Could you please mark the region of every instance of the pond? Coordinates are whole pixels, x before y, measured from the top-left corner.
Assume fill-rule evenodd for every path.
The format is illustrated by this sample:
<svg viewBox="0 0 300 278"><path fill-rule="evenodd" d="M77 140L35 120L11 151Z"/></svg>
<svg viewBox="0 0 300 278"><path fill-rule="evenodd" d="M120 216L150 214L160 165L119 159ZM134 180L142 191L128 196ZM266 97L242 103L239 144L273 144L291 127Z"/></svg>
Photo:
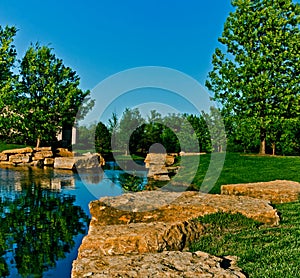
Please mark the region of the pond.
<svg viewBox="0 0 300 278"><path fill-rule="evenodd" d="M65 278L71 276L72 261L77 257L77 251L83 238L87 234L90 217L88 206L89 202L104 196L116 196L122 194L128 186L134 184L140 188L147 183L147 171L134 171L134 183L131 175L121 170L113 163L108 163L104 171L94 171L77 174L69 171L61 171L50 169L37 169L18 167L12 167L0 168L0 277L48 277Z"/></svg>

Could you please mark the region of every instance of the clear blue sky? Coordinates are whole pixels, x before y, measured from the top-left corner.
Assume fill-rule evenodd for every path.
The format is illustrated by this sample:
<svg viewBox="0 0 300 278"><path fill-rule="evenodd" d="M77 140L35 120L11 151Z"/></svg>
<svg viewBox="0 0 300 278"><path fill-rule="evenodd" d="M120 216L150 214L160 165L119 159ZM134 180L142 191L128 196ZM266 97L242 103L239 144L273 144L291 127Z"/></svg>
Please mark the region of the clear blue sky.
<svg viewBox="0 0 300 278"><path fill-rule="evenodd" d="M178 70L192 77L204 85L208 72L211 68L211 57L218 43L217 39L221 35L224 23L232 8L229 0L150 0L117 0L75 1L65 0L61 1L15 0L0 0L0 22L1 26L14 25L19 30L15 39L15 43L20 59L31 44L37 42L43 45L49 45L53 48L56 55L63 60L65 64L75 70L81 78L81 89L92 89L105 78L124 70L136 67L147 66L162 66ZM107 116L116 111L119 116L125 107L129 107L133 97L114 102L108 109ZM188 112L192 113L196 111L174 96L169 96L169 101L164 101L165 104L173 106L180 103L182 112ZM157 91L156 96L161 95L161 91ZM154 92L149 101L153 101Z"/></svg>
<svg viewBox="0 0 300 278"><path fill-rule="evenodd" d="M225 20L231 8L230 0L187 0L114 0L78 1L62 0L58 1L22 0L0 0L0 25L14 25L19 29L15 42L19 55L23 56L30 43L50 44L57 56L63 59L66 65L71 66L80 75L83 89L91 89L105 78L113 74L126 69L139 66L160 66L171 67L192 76L203 85L211 64L211 56L217 44L217 39L221 34Z"/></svg>

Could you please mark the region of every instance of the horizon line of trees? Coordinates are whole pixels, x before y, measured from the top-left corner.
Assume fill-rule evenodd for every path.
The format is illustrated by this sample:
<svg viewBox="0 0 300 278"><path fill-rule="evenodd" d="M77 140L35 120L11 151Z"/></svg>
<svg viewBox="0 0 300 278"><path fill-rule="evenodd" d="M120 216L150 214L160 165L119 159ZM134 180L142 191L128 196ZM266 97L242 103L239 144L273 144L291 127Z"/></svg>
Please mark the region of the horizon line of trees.
<svg viewBox="0 0 300 278"><path fill-rule="evenodd" d="M120 118L114 112L106 124L102 122L96 123L89 126L79 126L77 142L74 149L78 149L89 150L95 148L96 152L103 154L107 154L113 152L117 152L125 154L131 154L144 155L149 152L152 145L158 143L162 145L167 153L192 152L206 152L204 153L227 151L231 152L258 153L260 144L259 134L249 118L247 122L229 121L233 118L221 118L221 111L215 107L211 107L210 112L203 112L197 115L185 114L169 114L163 117L160 113L154 110L152 110L146 119L142 117L140 111L137 109L126 108ZM289 155L300 155L300 123L296 120L293 125L283 126L276 142L276 153L272 146L273 138L268 136L267 143L266 153L270 154ZM219 124L224 120L225 129ZM197 142L197 146L192 142Z"/></svg>

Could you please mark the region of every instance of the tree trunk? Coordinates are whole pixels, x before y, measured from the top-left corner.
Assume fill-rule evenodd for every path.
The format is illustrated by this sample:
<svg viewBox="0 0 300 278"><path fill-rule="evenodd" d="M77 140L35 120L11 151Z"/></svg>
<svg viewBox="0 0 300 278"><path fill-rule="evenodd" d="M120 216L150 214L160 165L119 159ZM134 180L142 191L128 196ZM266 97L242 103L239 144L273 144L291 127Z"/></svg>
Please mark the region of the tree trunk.
<svg viewBox="0 0 300 278"><path fill-rule="evenodd" d="M262 127L260 129L260 147L259 154L264 155L266 154L266 129Z"/></svg>
<svg viewBox="0 0 300 278"><path fill-rule="evenodd" d="M40 146L40 137L37 138L36 148L39 148Z"/></svg>
<svg viewBox="0 0 300 278"><path fill-rule="evenodd" d="M272 144L272 155L275 155L276 151L276 144L274 141Z"/></svg>

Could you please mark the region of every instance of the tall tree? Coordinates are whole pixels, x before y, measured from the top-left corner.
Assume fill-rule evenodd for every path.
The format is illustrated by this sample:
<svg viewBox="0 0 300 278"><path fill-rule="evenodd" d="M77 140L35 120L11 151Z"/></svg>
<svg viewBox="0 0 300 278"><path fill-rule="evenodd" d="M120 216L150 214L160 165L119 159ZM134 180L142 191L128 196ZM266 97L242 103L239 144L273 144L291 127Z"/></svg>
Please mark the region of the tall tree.
<svg viewBox="0 0 300 278"><path fill-rule="evenodd" d="M260 153L265 155L267 134L274 126L275 121L299 117L300 109L300 95L299 91L300 83L300 34L299 30L300 16L300 6L289 0L232 0L232 4L236 9L227 18L222 35L218 41L228 48L224 54L220 48L216 49L212 60L213 68L205 85L215 93L215 100L221 101L226 117L232 116L242 118L254 118L259 126L260 140Z"/></svg>
<svg viewBox="0 0 300 278"><path fill-rule="evenodd" d="M21 78L21 82L18 96L20 105L20 110L24 116L24 122L23 129L31 139L36 140L38 146L41 140L47 141L53 139L60 130L65 126L73 126L76 116L79 118L85 115L94 103L89 97L90 91L84 91L79 88L80 83L80 79L74 70L64 65L62 60L57 58L49 47L36 44L29 47L21 63L20 72Z"/></svg>
<svg viewBox="0 0 300 278"><path fill-rule="evenodd" d="M4 27L0 26L0 131L1 129L0 135L4 137L4 138L10 136L13 129L13 123L15 120L15 115L16 110L14 107L15 100L14 97L14 92L17 79L17 76L13 73L13 69L15 65L17 55L13 41L17 31L15 27L10 27L8 26Z"/></svg>
<svg viewBox="0 0 300 278"><path fill-rule="evenodd" d="M111 151L111 136L109 131L107 127L101 122L99 122L96 127L95 132L95 146L96 152L103 154Z"/></svg>
<svg viewBox="0 0 300 278"><path fill-rule="evenodd" d="M128 108L126 108L122 115L119 125L118 133L116 138L117 142L117 146L112 146L113 150L118 149L124 151L125 155L128 155L129 151L129 145L131 136L134 131L145 122L141 115L139 110L136 108L132 109Z"/></svg>

